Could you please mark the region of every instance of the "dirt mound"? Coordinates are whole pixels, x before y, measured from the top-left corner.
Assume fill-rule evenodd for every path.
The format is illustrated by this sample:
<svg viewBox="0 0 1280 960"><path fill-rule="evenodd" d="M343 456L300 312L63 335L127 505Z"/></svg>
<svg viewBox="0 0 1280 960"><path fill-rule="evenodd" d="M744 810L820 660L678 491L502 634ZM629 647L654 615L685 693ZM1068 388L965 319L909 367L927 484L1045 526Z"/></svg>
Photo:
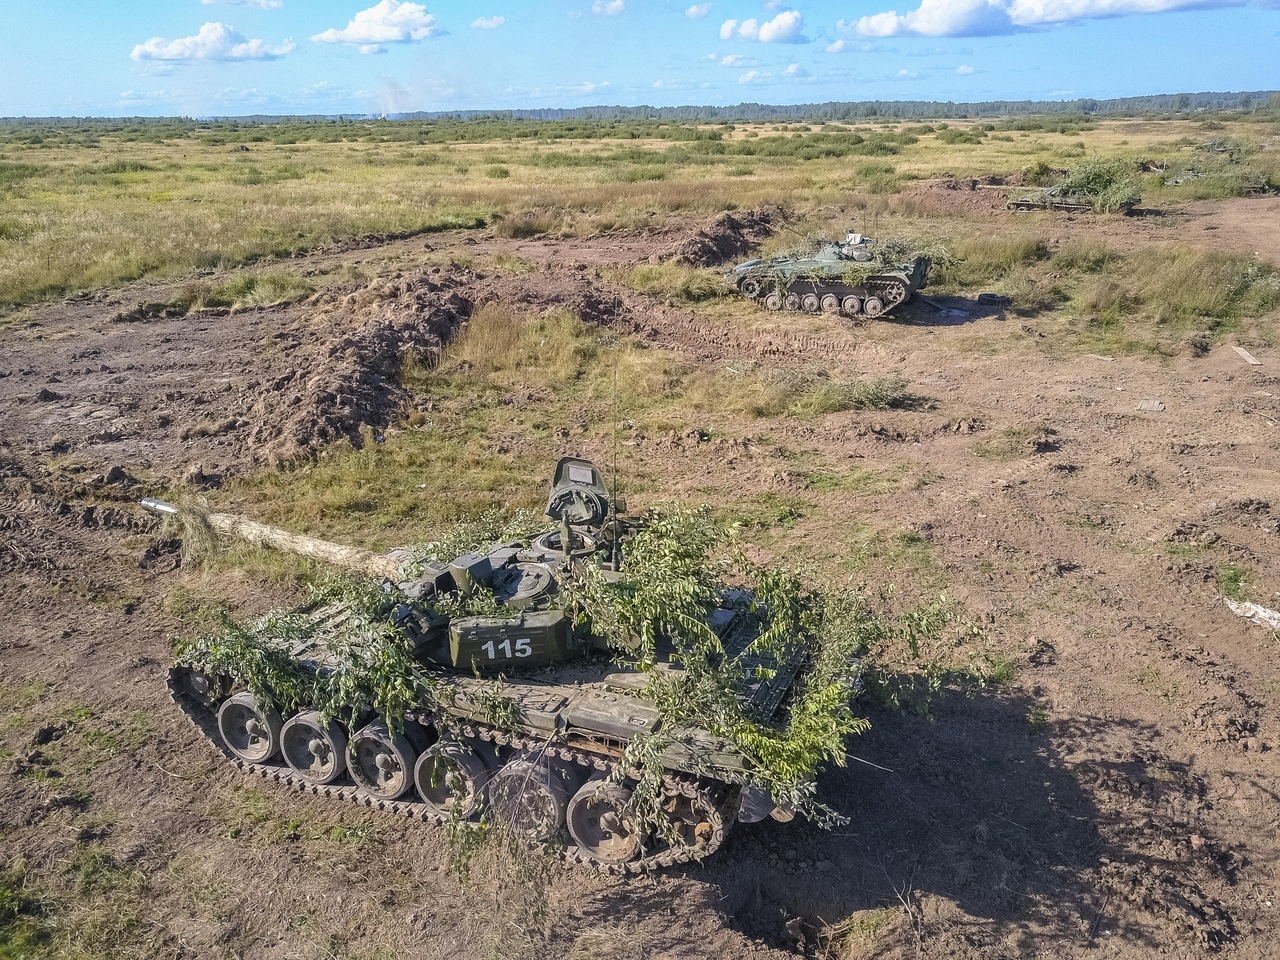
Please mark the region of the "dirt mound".
<svg viewBox="0 0 1280 960"><path fill-rule="evenodd" d="M331 334L303 347L295 356L293 368L259 387L249 412L254 425L246 440L255 460L276 463L303 455L327 443L345 438L358 448L363 442L363 430L385 427L399 414L408 396L398 382L406 362L433 360L470 314L473 302L453 289L464 279L457 275L442 280L423 275L396 282L376 282L365 289L321 301L315 321L335 321Z"/></svg>
<svg viewBox="0 0 1280 960"><path fill-rule="evenodd" d="M1008 192L999 185L981 180L968 178L960 179L949 177L922 183L918 187L895 198L894 206L920 213L950 215L992 215L1005 212Z"/></svg>
<svg viewBox="0 0 1280 960"><path fill-rule="evenodd" d="M761 242L773 233L774 225L781 217L781 211L777 207L768 206L749 211L724 214L679 240L654 257L654 262L667 262L683 266L706 267L720 266L744 258Z"/></svg>

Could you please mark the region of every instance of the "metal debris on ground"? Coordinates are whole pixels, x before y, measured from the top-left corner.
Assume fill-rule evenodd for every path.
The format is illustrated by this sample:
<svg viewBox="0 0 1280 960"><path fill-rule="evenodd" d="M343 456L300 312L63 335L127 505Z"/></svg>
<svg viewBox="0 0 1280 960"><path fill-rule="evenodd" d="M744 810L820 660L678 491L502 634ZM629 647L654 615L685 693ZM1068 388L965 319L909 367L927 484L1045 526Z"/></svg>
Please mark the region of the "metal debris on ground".
<svg viewBox="0 0 1280 960"><path fill-rule="evenodd" d="M1235 601L1223 597L1224 604L1235 614L1257 625L1276 630L1280 630L1280 612L1266 608L1254 603L1245 601Z"/></svg>
<svg viewBox="0 0 1280 960"><path fill-rule="evenodd" d="M1153 399L1143 399L1137 406L1137 411L1150 412L1162 412L1166 410L1165 406L1161 401Z"/></svg>

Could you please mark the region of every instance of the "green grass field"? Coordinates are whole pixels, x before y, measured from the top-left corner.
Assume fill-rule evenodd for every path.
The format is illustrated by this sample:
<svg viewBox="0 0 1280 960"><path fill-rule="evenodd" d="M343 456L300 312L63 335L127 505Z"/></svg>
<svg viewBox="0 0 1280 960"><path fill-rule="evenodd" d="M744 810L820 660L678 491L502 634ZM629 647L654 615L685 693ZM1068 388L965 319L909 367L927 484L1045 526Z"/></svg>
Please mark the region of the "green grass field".
<svg viewBox="0 0 1280 960"><path fill-rule="evenodd" d="M1252 114L1247 119L1187 121L1062 119L935 123L712 125L500 122L184 123L165 121L56 126L0 125L0 309L141 278L166 278L292 255L348 238L489 225L500 235L579 234L661 223L670 215L782 204L803 223L831 205L917 221L919 212L904 194L916 180L947 175L962 177L1026 175L1033 179L1091 156L1117 157L1144 166L1143 201L1152 204L1236 194L1252 182L1275 183L1280 165L1276 152L1259 146L1277 133L1276 119ZM1196 147L1211 140L1230 144L1234 162Z"/></svg>

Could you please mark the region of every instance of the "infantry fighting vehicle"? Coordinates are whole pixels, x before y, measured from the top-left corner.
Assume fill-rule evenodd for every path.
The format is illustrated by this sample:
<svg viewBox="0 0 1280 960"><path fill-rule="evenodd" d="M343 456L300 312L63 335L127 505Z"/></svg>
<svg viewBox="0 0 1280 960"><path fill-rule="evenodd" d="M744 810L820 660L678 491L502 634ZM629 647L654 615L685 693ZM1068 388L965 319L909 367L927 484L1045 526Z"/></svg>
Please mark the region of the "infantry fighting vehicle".
<svg viewBox="0 0 1280 960"><path fill-rule="evenodd" d="M1090 213L1094 211L1094 203L1091 198L1068 194L1056 187L1025 190L1009 198L1006 204L1007 209L1023 211L1038 210L1047 210ZM1136 199L1121 209L1125 212L1137 203Z"/></svg>
<svg viewBox="0 0 1280 960"><path fill-rule="evenodd" d="M633 665L577 626L560 601L559 586L576 565L597 564L606 583L625 577L628 544L644 521L625 518L590 461L566 457L557 466L545 514L555 526L525 542L496 543L445 562L423 563L407 581L403 554L384 555L300 537L224 513L203 518L214 529L386 576L383 591L396 602L385 620L411 643L414 668L437 692L393 719L367 709L329 715L310 705L284 712L247 689L246 678L211 669L212 647L183 658L168 673L170 696L209 742L240 770L304 792L428 821L500 817L534 843L557 845L567 859L616 873L632 873L708 856L720 846L732 824L794 815L753 782L750 761L731 744L700 728L675 724L660 732L661 823L645 822L630 801L639 770L615 771L629 742L662 729L665 719L645 693L654 670L669 680L682 672L679 658L659 637L654 664ZM725 659L742 672L737 694L750 717L768 724L784 712L808 656L799 643L790 655L756 655L747 649L763 628L761 614L740 590L725 592L705 620L721 641ZM346 603L321 603L289 612L291 641L273 652L309 675L324 675L368 626L365 614ZM490 593L496 608L481 616L448 616L460 597ZM156 513L177 514L177 507L148 499L142 504ZM246 635L263 634L266 619L241 626Z"/></svg>
<svg viewBox="0 0 1280 960"><path fill-rule="evenodd" d="M844 241L824 242L815 253L805 256L782 256L747 261L732 268L727 277L743 295L762 304L767 309L839 314L851 318L879 318L893 311L926 285L930 262L926 256L898 257L886 244L850 231Z"/></svg>

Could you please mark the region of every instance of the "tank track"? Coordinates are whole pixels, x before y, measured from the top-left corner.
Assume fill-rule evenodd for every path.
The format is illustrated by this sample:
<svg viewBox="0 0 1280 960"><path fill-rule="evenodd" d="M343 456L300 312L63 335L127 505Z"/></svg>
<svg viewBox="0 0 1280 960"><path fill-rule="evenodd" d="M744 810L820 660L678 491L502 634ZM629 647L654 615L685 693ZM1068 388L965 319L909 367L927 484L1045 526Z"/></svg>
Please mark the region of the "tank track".
<svg viewBox="0 0 1280 960"><path fill-rule="evenodd" d="M762 286L757 295L749 298L768 309L790 312L821 313L832 313L860 325L870 319L883 319L909 299L910 293L906 285L897 278L873 278L855 288L841 283L825 284L819 281L800 280L786 285ZM851 314L844 309L843 302L851 295L864 303L868 297L878 298L882 304L881 311L873 316L859 310ZM821 301L828 296L835 296L842 306L833 311L822 310ZM815 299L814 310L803 305L806 296Z"/></svg>
<svg viewBox="0 0 1280 960"><path fill-rule="evenodd" d="M181 680L185 667L171 667L165 680L170 698L210 745L238 770L308 795L350 803L380 812L443 826L448 819L417 800L386 800L372 796L353 784L315 785L296 775L286 763L253 763L236 756L222 743L215 712L209 703L184 689ZM704 859L720 848L736 819L739 789L731 785L667 772L663 778L664 792L693 799L703 797L711 826L711 835L701 843L669 847L625 863L605 863L589 857L572 841L562 845L558 852L561 861L611 875L633 875ZM498 746L551 756L597 772L607 772L614 766L606 758L551 740L529 738L485 724L456 721L436 715L416 714L410 716L461 737L477 739Z"/></svg>

